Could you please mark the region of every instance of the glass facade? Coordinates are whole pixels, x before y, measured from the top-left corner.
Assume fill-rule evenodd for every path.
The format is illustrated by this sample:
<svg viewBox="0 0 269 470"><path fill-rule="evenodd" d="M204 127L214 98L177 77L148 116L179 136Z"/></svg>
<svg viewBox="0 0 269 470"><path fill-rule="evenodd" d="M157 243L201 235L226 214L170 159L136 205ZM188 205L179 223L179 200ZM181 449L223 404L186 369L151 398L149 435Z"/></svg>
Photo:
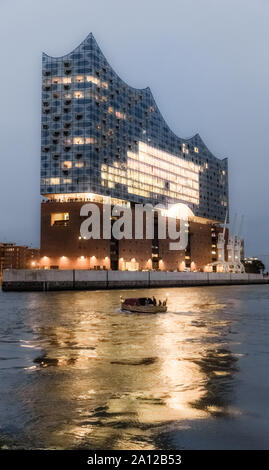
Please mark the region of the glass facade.
<svg viewBox="0 0 269 470"><path fill-rule="evenodd" d="M170 129L159 111L149 88L141 89L132 88L120 79L108 63L91 33L72 53L56 58L43 54L42 73L42 132L41 155L41 194L49 198L58 196L71 197L89 194L93 194L131 202L161 204L180 202L187 204L196 216L223 222L228 208L228 176L227 159L217 159L208 149L198 134L188 139L179 138Z"/></svg>

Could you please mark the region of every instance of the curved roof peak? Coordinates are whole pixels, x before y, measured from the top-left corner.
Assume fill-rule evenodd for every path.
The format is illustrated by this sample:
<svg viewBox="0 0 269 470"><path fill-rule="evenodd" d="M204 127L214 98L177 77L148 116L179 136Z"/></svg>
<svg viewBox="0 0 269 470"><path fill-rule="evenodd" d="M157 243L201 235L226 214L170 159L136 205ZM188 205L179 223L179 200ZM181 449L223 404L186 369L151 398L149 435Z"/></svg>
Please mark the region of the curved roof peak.
<svg viewBox="0 0 269 470"><path fill-rule="evenodd" d="M73 53L77 51L80 47L90 41L94 41L96 45L100 51L101 53L101 50L92 32L90 32L83 41L82 41L73 49L69 52L61 56L52 56L48 54L43 51L42 54L50 58L55 59L61 59L68 56Z"/></svg>

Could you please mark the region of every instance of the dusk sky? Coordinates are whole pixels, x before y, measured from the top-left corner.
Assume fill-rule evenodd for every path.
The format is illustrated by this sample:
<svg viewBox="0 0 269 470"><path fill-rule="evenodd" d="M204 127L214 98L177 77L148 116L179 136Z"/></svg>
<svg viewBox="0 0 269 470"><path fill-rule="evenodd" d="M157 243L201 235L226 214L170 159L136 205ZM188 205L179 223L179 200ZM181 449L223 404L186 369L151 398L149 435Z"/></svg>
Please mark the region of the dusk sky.
<svg viewBox="0 0 269 470"><path fill-rule="evenodd" d="M122 79L133 87L142 88L149 86L162 113L171 129L181 137L189 137L198 132L211 151L219 158L229 157L229 188L231 221L235 213L245 216L244 234L247 255L260 256L268 254L269 211L268 188L269 162L268 140L269 132L269 0L94 0L0 0L1 96L0 156L1 160L0 181L0 241L12 241L39 247L40 203L40 125L41 103L41 61L42 51L52 56L61 56L72 51L91 31L109 63Z"/></svg>

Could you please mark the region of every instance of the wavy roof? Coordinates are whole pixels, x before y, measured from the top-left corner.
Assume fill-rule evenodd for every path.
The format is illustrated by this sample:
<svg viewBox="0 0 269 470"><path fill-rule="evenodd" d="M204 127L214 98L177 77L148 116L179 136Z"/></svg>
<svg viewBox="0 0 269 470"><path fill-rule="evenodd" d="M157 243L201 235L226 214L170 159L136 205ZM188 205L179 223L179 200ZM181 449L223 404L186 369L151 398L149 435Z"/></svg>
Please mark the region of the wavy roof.
<svg viewBox="0 0 269 470"><path fill-rule="evenodd" d="M51 56L43 52L43 57L53 60L57 61L61 60L65 58L71 58L74 54L83 52L85 53L87 46L89 49L87 50L92 50L94 45L94 47L102 58L107 67L109 67L112 72L117 78L119 81L130 89L140 93L147 94L149 96L164 124L171 134L178 139L180 143L184 142L188 142L193 143L194 140L196 144L205 148L211 157L217 158L208 148L202 139L199 133L197 133L190 137L186 138L179 137L170 127L163 116L157 104L151 91L150 87L140 88L136 88L131 86L122 79L113 68L107 60L100 48L92 33L90 33L81 43L70 52L62 56L56 56L58 57Z"/></svg>

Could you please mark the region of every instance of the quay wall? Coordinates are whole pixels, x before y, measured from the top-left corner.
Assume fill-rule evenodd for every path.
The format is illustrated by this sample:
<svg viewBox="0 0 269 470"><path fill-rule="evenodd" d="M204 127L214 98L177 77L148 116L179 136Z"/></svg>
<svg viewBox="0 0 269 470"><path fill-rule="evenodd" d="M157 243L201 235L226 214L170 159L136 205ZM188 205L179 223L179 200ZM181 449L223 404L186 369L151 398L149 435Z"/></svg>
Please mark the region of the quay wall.
<svg viewBox="0 0 269 470"><path fill-rule="evenodd" d="M178 287L197 286L220 285L228 285L269 284L269 276L264 276L260 274L242 274L220 273L184 272L146 271L144 272L136 271L132 272L128 271L119 271L73 270L24 270L8 269L3 271L2 291L45 291L68 290L84 290L107 289L163 287Z"/></svg>

